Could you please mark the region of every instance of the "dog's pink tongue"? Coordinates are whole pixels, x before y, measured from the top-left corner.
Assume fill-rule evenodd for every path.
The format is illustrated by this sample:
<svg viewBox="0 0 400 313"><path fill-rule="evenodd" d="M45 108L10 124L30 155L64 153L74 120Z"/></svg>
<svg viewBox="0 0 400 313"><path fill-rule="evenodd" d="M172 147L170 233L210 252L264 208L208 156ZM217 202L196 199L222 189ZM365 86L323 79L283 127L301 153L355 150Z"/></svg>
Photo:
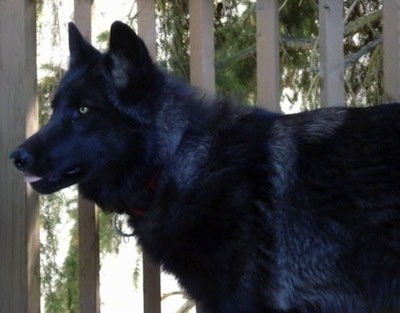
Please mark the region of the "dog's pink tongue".
<svg viewBox="0 0 400 313"><path fill-rule="evenodd" d="M43 177L39 177L31 175L26 175L24 178L25 183L33 183L41 180L42 178Z"/></svg>

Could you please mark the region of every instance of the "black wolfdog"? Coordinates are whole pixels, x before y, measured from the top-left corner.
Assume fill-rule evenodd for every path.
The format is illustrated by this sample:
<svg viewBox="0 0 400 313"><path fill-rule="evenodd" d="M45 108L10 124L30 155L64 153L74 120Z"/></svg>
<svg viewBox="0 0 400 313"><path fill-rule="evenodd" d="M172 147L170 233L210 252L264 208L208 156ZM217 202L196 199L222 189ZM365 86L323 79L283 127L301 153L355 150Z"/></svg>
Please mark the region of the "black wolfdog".
<svg viewBox="0 0 400 313"><path fill-rule="evenodd" d="M211 100L159 69L152 61L142 40L127 25L117 22L112 25L108 52L101 53L85 41L74 25L70 23L70 68L60 83L53 101L53 113L47 125L17 148L11 155L17 168L24 172L27 181L40 193L51 193L77 182L83 195L99 204L104 210L129 214L134 233L145 251L166 270L175 274L184 288L209 312L290 312L369 313L400 312L400 105L396 104L360 109L332 108L286 116L267 112L259 108L240 106L227 99Z"/></svg>

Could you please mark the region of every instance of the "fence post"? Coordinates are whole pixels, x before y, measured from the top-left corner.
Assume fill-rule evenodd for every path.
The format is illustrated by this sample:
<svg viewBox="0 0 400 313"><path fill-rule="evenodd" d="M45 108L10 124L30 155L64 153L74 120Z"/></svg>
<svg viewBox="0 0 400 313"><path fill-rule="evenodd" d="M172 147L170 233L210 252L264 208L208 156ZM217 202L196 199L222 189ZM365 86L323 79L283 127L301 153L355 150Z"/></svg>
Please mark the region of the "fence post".
<svg viewBox="0 0 400 313"><path fill-rule="evenodd" d="M190 32L190 80L192 85L201 88L211 95L215 94L215 60L214 37L214 17L213 0L189 0Z"/></svg>
<svg viewBox="0 0 400 313"><path fill-rule="evenodd" d="M215 58L214 35L214 15L213 0L189 0L189 13L190 23L189 27L190 33L190 80L192 85L201 88L210 95L215 94ZM205 313L204 309L199 305L196 306L197 313Z"/></svg>
<svg viewBox="0 0 400 313"><path fill-rule="evenodd" d="M343 0L320 0L319 3L320 40L320 70L321 92L321 106L325 107L340 106L344 106L344 91L343 74L344 68L343 45L343 32L344 28L343 23Z"/></svg>
<svg viewBox="0 0 400 313"><path fill-rule="evenodd" d="M0 260L0 312L40 313L39 254L39 221L38 196L28 185L24 184L22 175L18 173L8 158L9 153L28 136L38 129L38 105L36 95L36 2L25 0L19 1L5 0L0 2L0 152L1 171L0 184L0 249L2 256Z"/></svg>
<svg viewBox="0 0 400 313"><path fill-rule="evenodd" d="M400 1L384 1L383 6L383 56L384 78L384 95L385 101L392 102L400 101L400 23Z"/></svg>
<svg viewBox="0 0 400 313"><path fill-rule="evenodd" d="M144 313L161 313L161 292L160 271L160 267L156 264L143 252L143 295ZM155 9L155 4L154 0L137 0L138 35L143 39L153 60L156 60L156 54Z"/></svg>
<svg viewBox="0 0 400 313"><path fill-rule="evenodd" d="M94 203L84 198L79 193L78 200L78 218L79 240L79 304L80 312L85 313L100 313L99 279L99 239L97 213L97 209ZM74 0L74 20L77 26L87 40L91 41L91 26L92 18L93 0Z"/></svg>
<svg viewBox="0 0 400 313"><path fill-rule="evenodd" d="M258 104L264 106L271 111L280 112L280 82L279 47L279 11L278 13L279 4L278 0L257 0L257 100Z"/></svg>

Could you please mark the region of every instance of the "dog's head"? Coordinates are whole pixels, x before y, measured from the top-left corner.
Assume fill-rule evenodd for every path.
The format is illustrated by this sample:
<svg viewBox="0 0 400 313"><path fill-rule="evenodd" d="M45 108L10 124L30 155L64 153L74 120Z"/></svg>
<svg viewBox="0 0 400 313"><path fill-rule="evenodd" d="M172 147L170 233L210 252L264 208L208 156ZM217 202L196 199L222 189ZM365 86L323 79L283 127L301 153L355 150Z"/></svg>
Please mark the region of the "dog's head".
<svg viewBox="0 0 400 313"><path fill-rule="evenodd" d="M41 130L29 138L14 150L10 156L17 168L24 173L26 182L30 183L39 193L51 193L73 184L112 177L125 171L131 166L142 167L151 163L154 146L150 134L153 130L152 122L156 108L157 89L161 84L162 77L153 63L143 41L126 25L120 22L116 22L112 25L110 33L109 49L105 54L98 51L84 39L74 24L69 25L70 66L67 72L59 84L52 101L53 112L49 121Z"/></svg>

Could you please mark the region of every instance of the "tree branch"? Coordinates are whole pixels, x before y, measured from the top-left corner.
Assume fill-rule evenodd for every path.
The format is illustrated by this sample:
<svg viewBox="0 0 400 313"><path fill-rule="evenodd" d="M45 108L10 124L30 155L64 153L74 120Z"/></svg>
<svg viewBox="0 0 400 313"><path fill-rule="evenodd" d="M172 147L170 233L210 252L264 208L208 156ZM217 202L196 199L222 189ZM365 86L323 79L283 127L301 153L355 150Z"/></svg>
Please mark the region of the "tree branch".
<svg viewBox="0 0 400 313"><path fill-rule="evenodd" d="M357 19L357 20L346 25L344 31L344 37L354 34L361 30L362 28L375 22L382 18L382 10L380 9L372 12L368 14ZM288 50L309 50L319 46L316 38L295 38L287 36L283 36L280 38L280 42L283 47ZM217 70L223 68L247 58L255 55L256 51L256 44L253 44L248 47L232 55L220 60L217 60L215 66ZM366 53L374 47L383 41L379 38L369 43L365 47ZM352 62L350 59L349 64L354 64ZM359 56L355 59L357 60L361 57ZM362 48L359 52L364 51Z"/></svg>
<svg viewBox="0 0 400 313"><path fill-rule="evenodd" d="M370 25L382 19L382 11L383 10L379 9L363 16L354 21L349 23L345 26L344 33L344 37L346 37L353 34L358 32L364 27L367 25Z"/></svg>
<svg viewBox="0 0 400 313"><path fill-rule="evenodd" d="M348 67L348 66L353 64L357 62L361 57L373 49L380 44L382 44L383 40L382 37L380 37L370 42L364 46L359 50L350 56L346 58L345 59L344 64L344 68Z"/></svg>
<svg viewBox="0 0 400 313"><path fill-rule="evenodd" d="M195 302L192 300L187 300L177 311L176 313L186 313L192 308L195 306Z"/></svg>
<svg viewBox="0 0 400 313"><path fill-rule="evenodd" d="M186 296L186 293L183 291L172 291L174 292L164 293L163 293L161 297L161 301L166 299L167 298L171 296L178 295L180 295L184 297Z"/></svg>

